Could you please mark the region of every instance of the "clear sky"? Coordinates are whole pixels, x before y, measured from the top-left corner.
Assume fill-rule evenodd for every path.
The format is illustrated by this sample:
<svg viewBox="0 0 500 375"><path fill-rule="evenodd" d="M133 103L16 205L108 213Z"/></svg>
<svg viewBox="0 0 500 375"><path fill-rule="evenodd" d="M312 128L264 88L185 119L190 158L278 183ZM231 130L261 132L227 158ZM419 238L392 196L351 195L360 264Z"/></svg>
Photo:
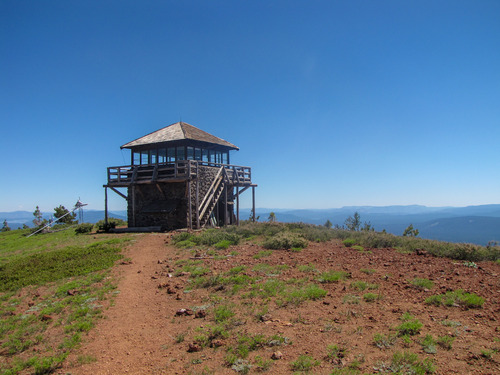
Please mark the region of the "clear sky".
<svg viewBox="0 0 500 375"><path fill-rule="evenodd" d="M233 164L252 166L258 207L289 208L332 208L350 205L400 205L457 206L500 203L500 0L293 1L187 0L142 1L110 0L41 1L0 0L0 149L4 157L0 167L0 211L33 210L36 204L48 212L61 203L70 208L79 197L93 209L103 209L107 167L129 164L129 150L120 150L119 146L181 119L241 147L231 155ZM125 209L124 199L111 193L110 209ZM241 205L250 206L249 192Z"/></svg>

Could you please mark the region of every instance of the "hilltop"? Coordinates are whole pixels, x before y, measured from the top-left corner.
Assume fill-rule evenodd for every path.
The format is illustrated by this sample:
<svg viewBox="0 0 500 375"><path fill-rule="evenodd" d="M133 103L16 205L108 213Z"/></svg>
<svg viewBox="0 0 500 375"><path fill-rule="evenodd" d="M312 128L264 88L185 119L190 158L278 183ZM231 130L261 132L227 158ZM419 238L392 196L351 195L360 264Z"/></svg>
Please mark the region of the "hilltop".
<svg viewBox="0 0 500 375"><path fill-rule="evenodd" d="M96 233L77 236L68 231L23 238L20 230L0 234L0 265L1 269L0 312L2 330L0 334L0 374L26 373L93 374L129 373L134 374L224 374L268 372L274 374L306 373L329 374L415 373L424 374L496 374L500 369L500 343L498 339L500 248L447 243L369 232L350 232L303 224L245 223L241 226L192 232L125 235Z"/></svg>
<svg viewBox="0 0 500 375"><path fill-rule="evenodd" d="M257 373L287 374L291 373L340 374L396 373L405 366L416 373L457 374L469 373L494 374L499 370L498 314L500 310L498 287L500 267L499 263L462 261L435 257L423 250L412 252L390 248L367 248L356 245L347 248L339 239L324 239L319 242L300 242L304 228L267 224L257 229L247 226L227 232L210 230L197 235L188 234L144 235L137 237L135 244L125 251L131 262L121 267L122 280L115 306L78 352L96 357L94 363L63 369L74 374L96 373L213 374ZM293 249L267 249L287 242ZM325 231L311 228L310 235L320 236Z"/></svg>

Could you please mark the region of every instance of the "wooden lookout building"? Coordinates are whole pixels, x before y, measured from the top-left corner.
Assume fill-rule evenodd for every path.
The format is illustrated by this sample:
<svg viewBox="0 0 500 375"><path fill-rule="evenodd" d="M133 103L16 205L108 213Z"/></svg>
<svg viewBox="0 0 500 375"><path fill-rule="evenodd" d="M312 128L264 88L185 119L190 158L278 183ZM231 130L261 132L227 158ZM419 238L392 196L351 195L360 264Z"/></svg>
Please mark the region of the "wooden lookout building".
<svg viewBox="0 0 500 375"><path fill-rule="evenodd" d="M107 196L109 188L127 200L128 226L137 228L152 227L162 230L169 230L183 228L202 228L206 226L218 226L239 223L239 196L248 189L252 188L253 219L255 220L255 186L251 179L251 168L230 164L230 152L239 148L235 145L184 122L177 122L123 145L120 149L131 149L130 165L113 167L108 167L105 189L105 217L107 222ZM126 194L119 190L126 187Z"/></svg>

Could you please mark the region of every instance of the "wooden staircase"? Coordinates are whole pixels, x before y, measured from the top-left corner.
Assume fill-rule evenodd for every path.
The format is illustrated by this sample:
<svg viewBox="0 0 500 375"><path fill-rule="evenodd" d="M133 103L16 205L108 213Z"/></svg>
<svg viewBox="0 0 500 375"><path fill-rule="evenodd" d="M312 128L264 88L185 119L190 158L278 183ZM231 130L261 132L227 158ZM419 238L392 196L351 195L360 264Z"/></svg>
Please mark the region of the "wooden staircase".
<svg viewBox="0 0 500 375"><path fill-rule="evenodd" d="M227 176L226 172L224 167L221 167L218 172L211 185L200 204L198 210L198 214L199 215L195 216L193 226L197 228L202 228L206 226L209 221L212 214L220 198L223 193L226 186ZM199 223L197 222L199 217Z"/></svg>

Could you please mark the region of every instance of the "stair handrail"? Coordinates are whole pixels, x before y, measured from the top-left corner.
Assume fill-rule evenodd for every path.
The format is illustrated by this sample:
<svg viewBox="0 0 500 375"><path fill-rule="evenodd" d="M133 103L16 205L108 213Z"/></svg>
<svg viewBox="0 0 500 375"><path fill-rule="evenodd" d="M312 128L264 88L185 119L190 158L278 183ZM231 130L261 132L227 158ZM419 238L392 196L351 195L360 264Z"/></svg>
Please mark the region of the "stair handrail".
<svg viewBox="0 0 500 375"><path fill-rule="evenodd" d="M218 172L208 190L199 206L200 208L200 217L203 217L204 212L208 206L208 204L216 189L214 186L217 182L217 188L220 181L220 176L224 167L221 167Z"/></svg>
<svg viewBox="0 0 500 375"><path fill-rule="evenodd" d="M206 203L202 210L200 210L199 218L203 218L205 214L211 205L212 201L218 190L221 185L223 179L219 176L217 179L217 184L215 185L213 190L210 195L209 199L207 199ZM212 209L213 211L213 206Z"/></svg>

